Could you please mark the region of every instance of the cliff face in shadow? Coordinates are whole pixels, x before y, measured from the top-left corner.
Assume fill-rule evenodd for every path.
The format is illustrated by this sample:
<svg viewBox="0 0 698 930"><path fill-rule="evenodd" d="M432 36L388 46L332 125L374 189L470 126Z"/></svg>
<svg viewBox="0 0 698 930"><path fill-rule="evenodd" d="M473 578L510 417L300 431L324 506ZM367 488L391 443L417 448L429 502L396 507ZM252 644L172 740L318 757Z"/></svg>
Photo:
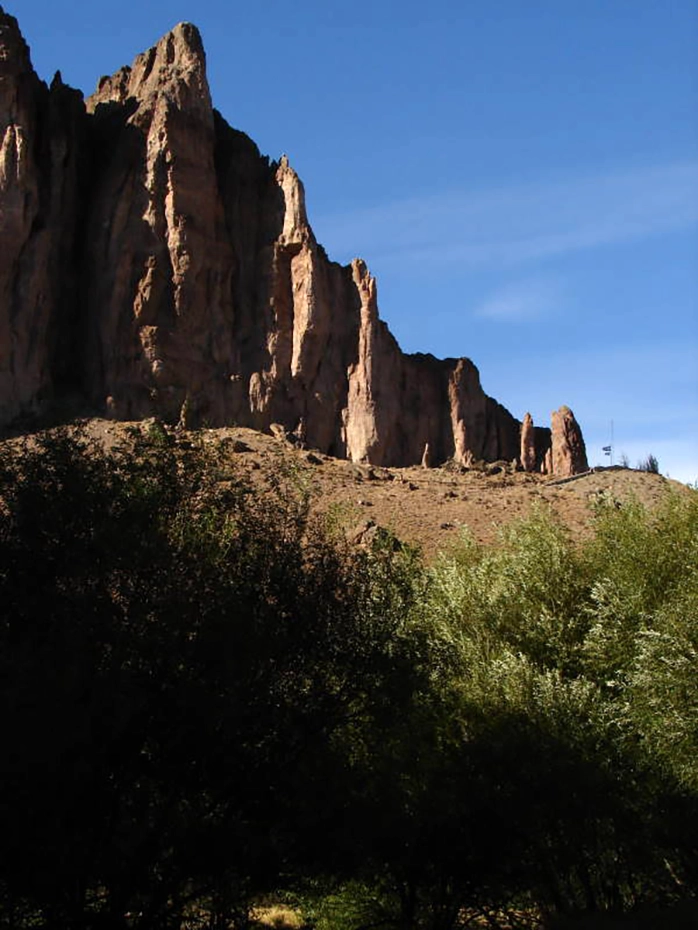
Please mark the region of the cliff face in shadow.
<svg viewBox="0 0 698 930"><path fill-rule="evenodd" d="M51 398L64 373L64 364L71 353L65 339L76 297L76 267L74 253L79 195L78 180L85 122L82 94L65 87L57 74L50 89L38 79L31 66L29 51L13 19L0 10L0 423L7 422L20 413L35 409Z"/></svg>
<svg viewBox="0 0 698 930"><path fill-rule="evenodd" d="M85 101L56 78L49 89L37 78L16 21L0 11L0 425L39 410L69 392L82 394L93 410L126 420L156 415L188 426L237 424L267 430L275 422L322 452L376 464L407 465L422 461L427 448L429 462L516 459L527 469L569 474L586 467L581 433L568 408L553 431L520 422L481 389L478 372L470 360L404 354L378 315L376 283L360 259L344 267L328 259L307 221L303 185L285 158L270 163L247 136L231 128L211 106L202 41L194 25L182 23L128 67L100 80L96 93Z"/></svg>

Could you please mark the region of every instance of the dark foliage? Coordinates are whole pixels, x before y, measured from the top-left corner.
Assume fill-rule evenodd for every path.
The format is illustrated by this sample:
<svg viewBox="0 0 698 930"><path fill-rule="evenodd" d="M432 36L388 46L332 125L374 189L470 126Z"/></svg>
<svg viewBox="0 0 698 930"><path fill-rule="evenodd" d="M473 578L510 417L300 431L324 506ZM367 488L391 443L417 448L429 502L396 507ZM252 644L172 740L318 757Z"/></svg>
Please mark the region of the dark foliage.
<svg viewBox="0 0 698 930"><path fill-rule="evenodd" d="M0 792L2 892L6 925L23 926L32 914L46 927L124 926L127 913L130 926L179 926L190 901L205 907L210 925L246 924L249 896L279 884L280 876L317 856L318 830L341 807L342 758L335 744L339 731L376 715L385 727L419 682L418 664L409 655L419 644L403 634L411 586L400 583L397 557L373 561L330 540L309 520L306 498L283 482L258 497L200 449L178 450L163 433L106 454L82 439L59 433L33 447L4 452L0 475L0 573L3 755Z"/></svg>
<svg viewBox="0 0 698 930"><path fill-rule="evenodd" d="M646 458L638 462L638 470L655 474L659 474L659 466L658 459L653 454L649 454Z"/></svg>
<svg viewBox="0 0 698 930"><path fill-rule="evenodd" d="M659 905L698 890L697 795L698 509L695 496L672 498L650 515L637 505L599 507L593 540L578 547L542 512L506 531L498 547L484 549L469 541L427 572L415 553L380 533L369 551L351 550L312 516L302 476L280 468L272 485L255 492L213 451L155 428L108 452L66 430L21 446L3 445L0 455L0 845L0 928L248 928L252 904L266 894L291 893L314 930L455 930L475 915L622 912L641 904Z"/></svg>

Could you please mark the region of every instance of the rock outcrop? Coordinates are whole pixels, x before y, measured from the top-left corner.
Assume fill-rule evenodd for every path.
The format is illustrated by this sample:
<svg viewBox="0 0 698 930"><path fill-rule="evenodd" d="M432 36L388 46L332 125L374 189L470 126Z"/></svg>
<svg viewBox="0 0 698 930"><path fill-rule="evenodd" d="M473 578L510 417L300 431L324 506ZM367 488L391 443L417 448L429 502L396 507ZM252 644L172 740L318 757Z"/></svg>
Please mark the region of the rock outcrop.
<svg viewBox="0 0 698 930"><path fill-rule="evenodd" d="M39 411L68 394L84 396L94 411L126 419L156 416L185 426L238 424L268 431L275 423L308 446L333 455L379 465L419 464L427 447L429 462L519 459L525 469L576 470L583 458L583 441L573 418L560 415L553 432L521 423L482 390L477 369L470 360L404 354L378 315L376 282L360 259L344 267L329 260L308 223L302 183L284 155L278 163L262 157L251 139L229 126L211 106L202 41L194 25L180 24L130 66L100 80L96 93L85 101L56 78L49 89L37 78L15 20L0 10L0 423Z"/></svg>
<svg viewBox="0 0 698 930"><path fill-rule="evenodd" d="M524 471L533 472L537 470L537 460L535 436L535 429L531 415L527 412L524 416L521 427L521 443L519 460Z"/></svg>
<svg viewBox="0 0 698 930"><path fill-rule="evenodd" d="M548 471L562 477L571 476L588 470L588 465L585 446L581 430L570 408L565 405L551 413L552 433L551 452L552 464Z"/></svg>

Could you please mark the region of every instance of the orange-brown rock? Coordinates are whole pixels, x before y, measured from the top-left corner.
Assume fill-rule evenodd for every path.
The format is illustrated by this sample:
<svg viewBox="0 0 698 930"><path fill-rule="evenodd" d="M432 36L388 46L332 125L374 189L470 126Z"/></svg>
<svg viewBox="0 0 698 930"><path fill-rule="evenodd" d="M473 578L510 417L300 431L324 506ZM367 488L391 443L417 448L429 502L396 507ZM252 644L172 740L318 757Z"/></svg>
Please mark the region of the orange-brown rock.
<svg viewBox="0 0 698 930"><path fill-rule="evenodd" d="M520 450L518 463L524 471L552 474L553 469L551 443L551 429L534 426L533 420L530 413L526 413L521 425L520 436Z"/></svg>
<svg viewBox="0 0 698 930"><path fill-rule="evenodd" d="M524 471L533 472L536 470L536 457L535 436L532 416L527 412L524 416L521 427L521 444L519 461Z"/></svg>
<svg viewBox="0 0 698 930"><path fill-rule="evenodd" d="M102 80L84 106L80 95L55 82L50 91L35 76L15 20L0 12L0 424L79 389L95 410L119 418L159 417L188 426L237 424L269 431L274 423L305 446L355 461L383 465L418 464L428 446L430 462L517 459L521 453L520 422L484 392L472 361L404 354L378 314L376 282L361 259L344 267L329 260L308 223L303 185L285 156L271 163L244 134L231 128L211 106L202 41L194 26L182 23L129 66ZM535 429L535 463L541 465L550 447L550 431ZM567 469L573 459L561 450L556 460Z"/></svg>
<svg viewBox="0 0 698 930"><path fill-rule="evenodd" d="M552 430L552 440L551 447L552 467L550 471L554 474L561 477L574 475L588 470L588 465L585 446L581 430L570 408L566 406L562 406L551 414Z"/></svg>

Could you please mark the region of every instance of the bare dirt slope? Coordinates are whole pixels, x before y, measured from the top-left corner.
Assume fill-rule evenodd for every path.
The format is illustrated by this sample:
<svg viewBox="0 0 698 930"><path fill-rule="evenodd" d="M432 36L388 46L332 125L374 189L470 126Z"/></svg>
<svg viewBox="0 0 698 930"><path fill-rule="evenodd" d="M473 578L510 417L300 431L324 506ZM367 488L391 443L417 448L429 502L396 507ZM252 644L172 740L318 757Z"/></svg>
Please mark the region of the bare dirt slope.
<svg viewBox="0 0 698 930"><path fill-rule="evenodd" d="M589 533L593 503L603 496L620 503L633 498L652 508L672 489L679 493L689 491L685 486L658 475L621 468L594 472L558 483L544 477L515 471L504 463L479 469L421 468L382 468L360 465L294 449L286 444L251 431L235 430L238 439L255 451L238 455L245 467L253 470L269 468L278 457L296 463L318 494L318 507L333 512L355 538L371 523L388 529L401 539L420 545L429 558L453 543L466 525L479 542L492 542L501 526L527 515L535 505L551 506L577 537Z"/></svg>
<svg viewBox="0 0 698 930"><path fill-rule="evenodd" d="M197 437L215 449L253 483L261 483L272 474L287 473L290 485L311 489L317 508L328 513L357 541L375 525L386 528L402 540L419 545L429 559L456 541L462 528L466 526L478 541L489 542L496 538L499 527L524 516L536 505L550 506L579 538L589 532L592 503L603 496L620 503L633 498L652 508L670 491L692 493L686 486L658 475L623 468L605 469L561 481L513 470L506 462L465 470L461 468L386 468L355 464L295 446L283 437L282 431L276 436L236 427L176 434L187 441ZM83 425L89 435L109 446L123 438L129 428L149 429L148 421L134 425L92 418Z"/></svg>

